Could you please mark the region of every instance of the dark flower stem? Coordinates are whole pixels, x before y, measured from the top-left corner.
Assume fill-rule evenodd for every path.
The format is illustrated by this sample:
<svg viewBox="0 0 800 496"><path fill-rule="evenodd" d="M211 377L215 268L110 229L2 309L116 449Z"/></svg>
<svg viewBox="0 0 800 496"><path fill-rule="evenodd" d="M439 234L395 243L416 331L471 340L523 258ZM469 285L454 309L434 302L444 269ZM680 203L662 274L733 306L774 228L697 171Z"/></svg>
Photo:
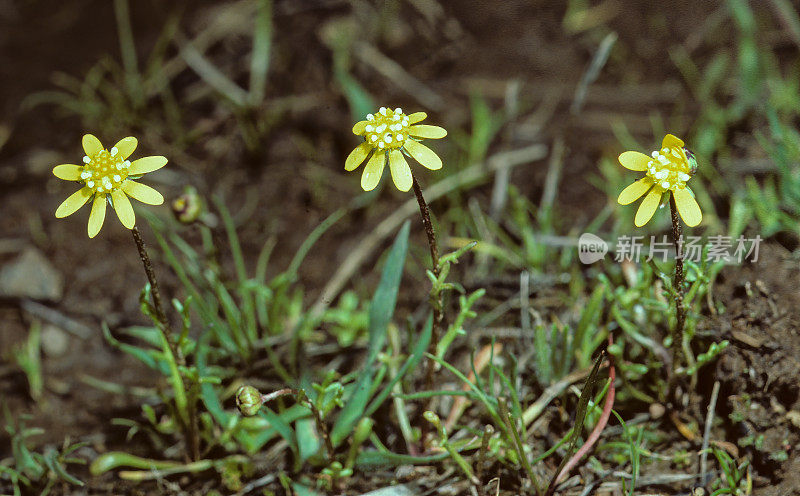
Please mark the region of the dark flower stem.
<svg viewBox="0 0 800 496"><path fill-rule="evenodd" d="M159 321L161 330L165 337L173 354L180 365L184 365L184 359L177 346L174 342L169 321L166 316L153 266L146 249L146 246L137 227L135 225L131 230L131 232L137 247L140 259L142 263L151 288L151 293L157 317Z"/></svg>
<svg viewBox="0 0 800 496"><path fill-rule="evenodd" d="M676 323L672 335L672 377L674 378L675 372L679 365L679 355L682 343L686 316L684 304L684 271L682 245L683 245L682 232L682 226L675 201L674 197L670 194L670 201L673 243L675 244L676 253L675 266L673 281L674 296L676 309ZM674 383L674 379L669 382Z"/></svg>
<svg viewBox="0 0 800 496"><path fill-rule="evenodd" d="M440 273L438 246L428 206L416 177L412 173L412 185L418 203L430 250L432 265L432 272L437 279ZM431 294L431 304L433 308L433 321L431 341L429 347L429 353L434 356L438 347L443 319L443 304L442 295L440 291L435 296ZM432 360L428 360L426 370L426 388L430 391L433 387L433 380L436 363ZM428 429L429 422L423 423L422 442L424 443L429 434ZM430 398L427 410L434 411L435 396Z"/></svg>
<svg viewBox="0 0 800 496"><path fill-rule="evenodd" d="M142 263L151 288L151 293L160 329L166 341L172 355L178 366L182 367L186 365L184 357L178 345L174 341L170 324L165 312L153 266L138 228L135 226L130 230L137 247L140 259ZM190 453L191 460L198 460L200 456L199 445L199 438L197 428L197 417L194 405L190 403L187 408L188 422L185 433ZM185 375L181 373L184 390L191 390Z"/></svg>
<svg viewBox="0 0 800 496"><path fill-rule="evenodd" d="M416 177L412 175L412 183L415 195L418 202L421 215L428 241L432 263L432 272L437 279L440 273L440 269L438 249L435 233L431 220L428 206L424 198L420 187ZM443 319L442 309L443 305L440 291L433 302L434 319L430 349L431 353L434 354L440 338L440 329Z"/></svg>
<svg viewBox="0 0 800 496"><path fill-rule="evenodd" d="M430 216L429 208L425 200L418 182L415 176L412 175L412 183L415 195L418 202L422 219L428 240L431 256L434 275L439 276L439 262L438 247Z"/></svg>

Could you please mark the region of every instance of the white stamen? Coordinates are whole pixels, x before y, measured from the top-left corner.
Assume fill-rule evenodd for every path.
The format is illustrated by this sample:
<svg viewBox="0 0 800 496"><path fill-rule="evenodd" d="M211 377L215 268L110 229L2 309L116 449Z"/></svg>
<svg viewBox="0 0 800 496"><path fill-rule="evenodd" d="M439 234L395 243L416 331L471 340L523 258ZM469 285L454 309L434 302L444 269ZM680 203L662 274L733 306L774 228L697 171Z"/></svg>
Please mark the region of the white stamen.
<svg viewBox="0 0 800 496"><path fill-rule="evenodd" d="M395 121L399 121L400 120L400 116L396 114L393 116L393 120Z"/></svg>
<svg viewBox="0 0 800 496"><path fill-rule="evenodd" d="M404 138L402 134L397 134L397 136L396 136L398 141L403 141Z"/></svg>
<svg viewBox="0 0 800 496"><path fill-rule="evenodd" d="M374 120L374 115L370 113L371 114L367 114L366 119L366 120L370 121Z"/></svg>
<svg viewBox="0 0 800 496"><path fill-rule="evenodd" d="M380 149L381 148L384 148L385 146L384 142L382 140L379 144Z"/></svg>
<svg viewBox="0 0 800 496"><path fill-rule="evenodd" d="M666 181L665 181L661 183L661 184L664 189L669 189L670 187L670 183Z"/></svg>
<svg viewBox="0 0 800 496"><path fill-rule="evenodd" d="M93 188L95 184L94 181L87 181L86 184L87 187L92 188Z"/></svg>
<svg viewBox="0 0 800 496"><path fill-rule="evenodd" d="M395 109L395 113L398 114L402 114L402 109L398 107L398 108Z"/></svg>
<svg viewBox="0 0 800 496"><path fill-rule="evenodd" d="M659 155L658 158L659 162L664 165L668 165L670 163L668 158L663 155Z"/></svg>
<svg viewBox="0 0 800 496"><path fill-rule="evenodd" d="M387 126L386 124L382 124L376 128L376 132L381 133L383 133Z"/></svg>
<svg viewBox="0 0 800 496"><path fill-rule="evenodd" d="M111 156L116 156L118 152L118 151L117 147L112 147L110 151Z"/></svg>
<svg viewBox="0 0 800 496"><path fill-rule="evenodd" d="M378 137L376 135L372 135L370 139L371 139L372 143L373 142L377 141Z"/></svg>
<svg viewBox="0 0 800 496"><path fill-rule="evenodd" d="M123 164L123 165L125 168L129 168L131 166L131 162L128 160L126 160Z"/></svg>
<svg viewBox="0 0 800 496"><path fill-rule="evenodd" d="M683 181L687 181L689 180L691 176L689 174L683 173L681 173L677 176Z"/></svg>
<svg viewBox="0 0 800 496"><path fill-rule="evenodd" d="M83 158L83 162L87 164L90 163L91 159L87 156L84 156Z"/></svg>
<svg viewBox="0 0 800 496"><path fill-rule="evenodd" d="M83 171L80 176L82 180L83 179L86 179L90 177L91 175L92 174L88 171Z"/></svg>
<svg viewBox="0 0 800 496"><path fill-rule="evenodd" d="M389 134L387 134L384 139L386 142L387 143L391 143L392 141L392 136Z"/></svg>
<svg viewBox="0 0 800 496"><path fill-rule="evenodd" d="M380 107L379 111L382 115L386 116L387 114L387 109L384 107Z"/></svg>
<svg viewBox="0 0 800 496"><path fill-rule="evenodd" d="M404 127L409 125L409 122L407 118L408 117L404 118L402 122Z"/></svg>
<svg viewBox="0 0 800 496"><path fill-rule="evenodd" d="M657 151L653 151L651 155L654 159L658 159L657 158L659 154L659 152Z"/></svg>
<svg viewBox="0 0 800 496"><path fill-rule="evenodd" d="M667 172L665 171L660 171L656 173L655 176L658 179L663 179L667 176Z"/></svg>
<svg viewBox="0 0 800 496"><path fill-rule="evenodd" d="M667 153L669 152L669 148L665 147L661 149L662 153Z"/></svg>
<svg viewBox="0 0 800 496"><path fill-rule="evenodd" d="M117 175L115 175L114 174L113 179L115 182L119 182L121 180L121 176Z"/></svg>
<svg viewBox="0 0 800 496"><path fill-rule="evenodd" d="M374 130L374 126L370 125L366 125L365 130L368 132L372 132Z"/></svg>

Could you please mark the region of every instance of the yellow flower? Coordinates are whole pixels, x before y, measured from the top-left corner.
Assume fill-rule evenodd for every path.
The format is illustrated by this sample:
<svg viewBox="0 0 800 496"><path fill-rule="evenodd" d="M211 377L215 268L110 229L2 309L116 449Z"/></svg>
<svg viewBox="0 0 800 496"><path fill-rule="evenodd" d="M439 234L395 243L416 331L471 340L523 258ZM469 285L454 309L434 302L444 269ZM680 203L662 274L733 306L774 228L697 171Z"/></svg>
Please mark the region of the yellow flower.
<svg viewBox="0 0 800 496"><path fill-rule="evenodd" d="M131 230L135 224L135 216L128 196L147 204L156 205L163 203L164 198L157 190L133 180L144 174L161 168L168 162L164 156L149 156L130 162L128 158L136 148L138 141L133 137L127 137L120 140L109 150L104 149L102 143L93 135L87 134L82 137L82 146L86 155L83 158L84 165L64 164L56 166L53 170L53 174L60 179L81 182L84 186L65 200L56 210L55 217L61 218L71 215L91 199L93 199L88 225L88 234L91 239L100 231L104 221L107 202L111 204L123 225Z"/></svg>
<svg viewBox="0 0 800 496"><path fill-rule="evenodd" d="M646 172L646 176L625 188L618 197L618 203L622 205L630 204L647 193L640 205L635 217L635 225L639 228L648 222L661 202L662 194L669 191L674 199L679 213L684 222L692 228L702 221L702 213L692 191L686 184L696 170L696 162L692 153L684 148L684 141L668 133L662 141L662 149L652 152L651 157L637 151L626 151L619 156L620 163L627 169Z"/></svg>
<svg viewBox="0 0 800 496"><path fill-rule="evenodd" d="M382 106L376 114L367 114L366 119L355 124L353 128L353 133L364 137L365 141L353 150L346 159L345 170L350 171L354 170L372 154L365 167L361 180L361 186L366 191L374 190L382 175L386 162L388 161L393 182L400 191L408 191L412 185L412 172L403 155L412 157L425 167L435 171L442 167L442 161L432 150L419 142L421 138L435 139L444 138L447 134L445 129L437 126L417 124L427 117L426 112L417 112L406 116L399 107L393 111Z"/></svg>

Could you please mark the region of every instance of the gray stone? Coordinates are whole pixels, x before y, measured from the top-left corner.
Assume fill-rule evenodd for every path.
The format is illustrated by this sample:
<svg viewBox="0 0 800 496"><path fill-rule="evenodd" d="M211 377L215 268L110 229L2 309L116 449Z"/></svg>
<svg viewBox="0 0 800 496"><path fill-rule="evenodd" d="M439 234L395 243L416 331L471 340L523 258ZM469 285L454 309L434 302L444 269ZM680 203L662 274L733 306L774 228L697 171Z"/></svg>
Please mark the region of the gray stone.
<svg viewBox="0 0 800 496"><path fill-rule="evenodd" d="M34 299L38 300L59 301L63 294L63 278L60 272L54 268L47 258L38 250L34 248L27 248L15 259L4 265L0 271L0 296Z"/></svg>
<svg viewBox="0 0 800 496"><path fill-rule="evenodd" d="M41 345L45 354L50 357L58 357L62 356L67 352L69 345L69 335L60 328L50 324L46 324L42 330Z"/></svg>

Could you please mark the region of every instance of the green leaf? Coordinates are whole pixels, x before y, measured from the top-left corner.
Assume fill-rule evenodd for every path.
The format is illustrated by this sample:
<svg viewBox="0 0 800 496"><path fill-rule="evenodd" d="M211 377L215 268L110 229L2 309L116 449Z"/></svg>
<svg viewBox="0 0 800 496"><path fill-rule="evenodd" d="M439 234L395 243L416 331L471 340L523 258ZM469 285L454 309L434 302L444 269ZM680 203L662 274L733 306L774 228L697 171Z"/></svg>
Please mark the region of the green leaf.
<svg viewBox="0 0 800 496"><path fill-rule="evenodd" d="M295 434L288 422L284 419L282 415L277 414L267 407L265 406L260 409L259 415L267 419L271 426L275 428L279 435L286 440L295 456L295 457L299 457L299 450Z"/></svg>
<svg viewBox="0 0 800 496"><path fill-rule="evenodd" d="M433 315L430 314L422 330L412 353L398 372L397 374L371 402L365 411L364 416L369 416L376 411L391 393L394 387L405 375L409 370L413 370L420 361L424 353L428 348L431 338L433 322Z"/></svg>
<svg viewBox="0 0 800 496"><path fill-rule="evenodd" d="M295 431L299 452L300 460L304 462L317 453L322 444L320 439L315 429L314 419L310 418L302 418L295 421Z"/></svg>
<svg viewBox="0 0 800 496"><path fill-rule="evenodd" d="M606 289L604 284L600 284L592 293L577 325L575 330L574 341L576 350L580 354L579 359L586 355L586 362L589 361L591 351L586 349L587 345L592 343L591 339L585 342L585 339L590 328L596 327L598 319L601 313ZM585 365L582 360L579 366L583 367Z"/></svg>
<svg viewBox="0 0 800 496"><path fill-rule="evenodd" d="M356 466L361 469L366 469L380 467L387 467L411 464L428 464L447 459L450 455L446 452L440 453L430 456L415 456L382 451L361 451L356 458Z"/></svg>
<svg viewBox="0 0 800 496"><path fill-rule="evenodd" d="M183 464L173 461L169 461L149 459L140 457L123 452L112 451L103 454L97 457L90 465L90 473L95 476L100 475L110 470L120 467L130 467L139 469L160 470L179 467Z"/></svg>
<svg viewBox="0 0 800 496"><path fill-rule="evenodd" d="M151 326L133 326L119 330L119 331L129 336L137 338L149 344L155 348L160 348L161 344L160 336L161 332L158 328Z"/></svg>
<svg viewBox="0 0 800 496"><path fill-rule="evenodd" d="M375 370L375 361L386 340L386 330L394 313L398 293L407 252L409 231L409 223L407 220L400 230L386 260L380 281L371 303L369 313L369 341L367 358L357 380L355 391L348 399L331 432L331 440L334 446L338 446L347 437L364 414L369 398Z"/></svg>
<svg viewBox="0 0 800 496"><path fill-rule="evenodd" d="M169 375L169 367L165 362L160 352L155 350L147 350L125 343L119 341L113 337L105 321L101 326L105 338L110 345L132 356L151 368L160 372L164 375Z"/></svg>
<svg viewBox="0 0 800 496"><path fill-rule="evenodd" d="M270 63L270 56L272 36L273 32L272 25L272 4L271 0L259 0L256 18L256 24L253 37L253 45L251 57L250 72L250 80L248 97L250 105L256 107L263 102L266 89L266 85L267 75Z"/></svg>
<svg viewBox="0 0 800 496"><path fill-rule="evenodd" d="M319 493L308 487L299 483L295 482L291 484L296 496L321 496Z"/></svg>
<svg viewBox="0 0 800 496"><path fill-rule="evenodd" d="M279 435L278 426L271 423L269 427L258 432L246 431L241 432L241 437L237 436L237 440L248 439L243 444L248 453L255 453L264 445L277 435ZM309 417L311 414L309 409L303 405L294 405L281 412L280 417L283 421L283 424L288 424L295 421L300 418ZM284 428L281 424L280 428Z"/></svg>

